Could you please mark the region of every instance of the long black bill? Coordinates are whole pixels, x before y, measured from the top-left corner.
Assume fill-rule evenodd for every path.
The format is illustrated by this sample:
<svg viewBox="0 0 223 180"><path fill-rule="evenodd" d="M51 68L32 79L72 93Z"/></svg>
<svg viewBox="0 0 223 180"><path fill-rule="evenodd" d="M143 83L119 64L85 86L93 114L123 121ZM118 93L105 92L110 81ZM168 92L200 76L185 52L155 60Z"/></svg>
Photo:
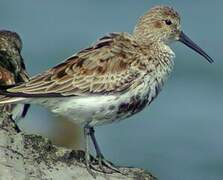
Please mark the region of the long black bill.
<svg viewBox="0 0 223 180"><path fill-rule="evenodd" d="M205 58L208 62L213 63L214 61L209 55L208 56L206 52L205 52L196 44L187 36L181 31L179 39L180 43L181 42L195 51Z"/></svg>

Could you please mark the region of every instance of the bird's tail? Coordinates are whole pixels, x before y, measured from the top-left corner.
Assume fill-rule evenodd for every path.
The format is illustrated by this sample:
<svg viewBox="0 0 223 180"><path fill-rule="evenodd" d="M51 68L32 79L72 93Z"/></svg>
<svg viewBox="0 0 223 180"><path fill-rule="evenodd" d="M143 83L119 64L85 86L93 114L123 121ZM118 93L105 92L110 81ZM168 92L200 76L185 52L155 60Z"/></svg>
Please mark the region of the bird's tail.
<svg viewBox="0 0 223 180"><path fill-rule="evenodd" d="M24 100L28 99L26 98L21 96L17 93L12 93L7 91L7 89L9 89L15 86L16 85L11 85L9 86L0 86L0 105L11 104L15 104L22 103L23 105L24 101Z"/></svg>
<svg viewBox="0 0 223 180"><path fill-rule="evenodd" d="M26 98L24 97L20 97L14 93L11 93L7 92L7 89L8 88L13 87L11 86L9 87L8 85L7 87L0 86L0 106L6 107L6 111L10 114L13 120L17 121L22 118L24 118L27 113L28 109L29 109L30 105L25 103ZM17 105L14 105L15 104Z"/></svg>
<svg viewBox="0 0 223 180"><path fill-rule="evenodd" d="M23 105L23 101L27 98L19 97L9 97L4 95L0 95L0 105L11 104L13 104L22 103Z"/></svg>

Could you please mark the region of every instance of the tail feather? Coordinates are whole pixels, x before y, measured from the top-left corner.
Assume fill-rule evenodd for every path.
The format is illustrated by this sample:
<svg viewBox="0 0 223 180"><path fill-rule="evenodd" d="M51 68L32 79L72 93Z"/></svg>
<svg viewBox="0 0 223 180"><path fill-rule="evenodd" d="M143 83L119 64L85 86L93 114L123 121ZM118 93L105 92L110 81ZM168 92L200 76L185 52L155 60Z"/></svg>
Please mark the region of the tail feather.
<svg viewBox="0 0 223 180"><path fill-rule="evenodd" d="M5 107L12 107L10 111L8 112L11 114L11 118L15 121L17 122L18 121L22 118L24 118L26 115L30 106L29 104L26 104L25 100L28 98L22 97L16 97L12 95L14 94L9 93L5 90L1 90L4 88L0 88L0 105L4 106ZM16 104L14 105L8 105L10 104Z"/></svg>
<svg viewBox="0 0 223 180"><path fill-rule="evenodd" d="M11 86L0 86L0 105L5 104L12 104L21 102L22 103L21 101L25 100L27 98L23 97L16 96L14 95L16 94L7 92L7 89L13 87Z"/></svg>
<svg viewBox="0 0 223 180"><path fill-rule="evenodd" d="M0 94L0 105L8 104L23 103L22 101L26 100L28 98L22 97L13 97L1 96Z"/></svg>

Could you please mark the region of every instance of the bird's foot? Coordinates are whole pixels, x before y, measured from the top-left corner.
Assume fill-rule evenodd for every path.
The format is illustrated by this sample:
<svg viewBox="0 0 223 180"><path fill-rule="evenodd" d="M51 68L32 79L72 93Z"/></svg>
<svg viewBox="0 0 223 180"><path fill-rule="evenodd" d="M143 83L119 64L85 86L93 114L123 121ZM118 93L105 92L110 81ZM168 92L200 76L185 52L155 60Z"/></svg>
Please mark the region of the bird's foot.
<svg viewBox="0 0 223 180"><path fill-rule="evenodd" d="M112 163L108 161L102 156L98 156L96 159L96 161L94 163L94 170L100 172L108 174L117 173L123 174L124 175L123 171L122 173L121 170Z"/></svg>
<svg viewBox="0 0 223 180"><path fill-rule="evenodd" d="M93 165L95 160L96 159L91 158L93 157L86 158L86 155L85 158L85 162L86 168L89 174L91 174L94 179L96 179L96 175L94 171L96 171Z"/></svg>
<svg viewBox="0 0 223 180"><path fill-rule="evenodd" d="M123 172L117 167L112 163L106 160L102 157L97 157L96 159L92 158L86 161L85 160L86 166L86 168L90 175L91 173L92 177L96 178L96 174L97 172L100 173L108 174L119 173L123 175L127 175Z"/></svg>

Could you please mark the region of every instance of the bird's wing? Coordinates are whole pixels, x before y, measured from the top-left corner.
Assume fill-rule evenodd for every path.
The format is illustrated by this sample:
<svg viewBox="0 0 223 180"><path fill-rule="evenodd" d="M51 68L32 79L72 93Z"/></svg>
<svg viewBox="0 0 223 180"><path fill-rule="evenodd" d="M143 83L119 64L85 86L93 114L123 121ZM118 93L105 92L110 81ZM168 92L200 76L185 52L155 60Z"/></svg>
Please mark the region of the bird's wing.
<svg viewBox="0 0 223 180"><path fill-rule="evenodd" d="M140 63L137 51L136 53L137 43L130 37L132 36L122 33L112 33L100 39L93 45L89 48L83 50L69 58L64 62L50 69L44 73L34 77L28 82L8 90L22 96L35 97L43 97L51 95L54 96L73 96L91 94L110 94L122 92L126 90L136 82L135 80L140 77L140 71L139 69Z"/></svg>

